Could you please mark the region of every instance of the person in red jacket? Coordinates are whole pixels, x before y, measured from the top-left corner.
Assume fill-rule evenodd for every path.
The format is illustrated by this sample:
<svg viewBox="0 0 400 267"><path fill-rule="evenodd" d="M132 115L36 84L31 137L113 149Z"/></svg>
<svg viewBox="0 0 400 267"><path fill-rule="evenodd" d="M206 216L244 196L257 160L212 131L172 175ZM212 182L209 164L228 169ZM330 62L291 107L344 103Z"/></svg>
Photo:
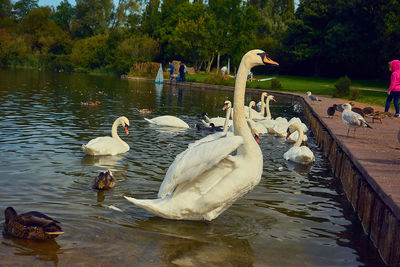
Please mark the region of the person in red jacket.
<svg viewBox="0 0 400 267"><path fill-rule="evenodd" d="M388 91L388 96L386 102L385 108L385 112L388 112L392 98L394 100L394 104L396 112L397 113L393 116L395 117L399 117L400 115L399 105L400 93L400 61L398 60L394 60L390 62L389 63L389 70L392 71L391 78L391 82Z"/></svg>

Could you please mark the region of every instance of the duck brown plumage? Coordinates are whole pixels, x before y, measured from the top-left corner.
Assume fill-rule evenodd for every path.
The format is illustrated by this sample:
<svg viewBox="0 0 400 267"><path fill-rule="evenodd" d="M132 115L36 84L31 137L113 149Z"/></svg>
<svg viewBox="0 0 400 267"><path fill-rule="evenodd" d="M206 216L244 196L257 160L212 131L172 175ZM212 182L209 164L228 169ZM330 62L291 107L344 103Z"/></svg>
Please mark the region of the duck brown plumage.
<svg viewBox="0 0 400 267"><path fill-rule="evenodd" d="M60 223L59 222L44 214L36 211L29 212L18 215L16 211L12 207L8 207L5 211L5 221L4 226L5 232L13 236L24 239L45 240L52 239L63 233L61 227L56 223Z"/></svg>
<svg viewBox="0 0 400 267"><path fill-rule="evenodd" d="M110 170L105 171L107 172L100 172L98 176L94 179L92 187L93 189L106 190L113 188L115 185L115 179L114 179Z"/></svg>

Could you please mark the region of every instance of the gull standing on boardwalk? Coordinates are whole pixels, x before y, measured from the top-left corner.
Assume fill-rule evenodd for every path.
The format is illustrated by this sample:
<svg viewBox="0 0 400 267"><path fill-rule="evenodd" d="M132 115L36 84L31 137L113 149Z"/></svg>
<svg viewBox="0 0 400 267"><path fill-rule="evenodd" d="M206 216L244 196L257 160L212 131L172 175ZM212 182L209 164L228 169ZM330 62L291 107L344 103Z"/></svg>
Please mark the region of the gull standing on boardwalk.
<svg viewBox="0 0 400 267"><path fill-rule="evenodd" d="M305 94L307 94L309 100L313 102L314 101L321 101L317 96L311 95L313 94L309 91Z"/></svg>
<svg viewBox="0 0 400 267"><path fill-rule="evenodd" d="M343 109L344 109L342 113L342 120L346 125L348 127L347 136L349 135L350 128L354 128L354 133L355 135L356 128L359 127L367 127L373 129L369 125L361 115L351 110L351 105L347 103L346 103L342 105Z"/></svg>

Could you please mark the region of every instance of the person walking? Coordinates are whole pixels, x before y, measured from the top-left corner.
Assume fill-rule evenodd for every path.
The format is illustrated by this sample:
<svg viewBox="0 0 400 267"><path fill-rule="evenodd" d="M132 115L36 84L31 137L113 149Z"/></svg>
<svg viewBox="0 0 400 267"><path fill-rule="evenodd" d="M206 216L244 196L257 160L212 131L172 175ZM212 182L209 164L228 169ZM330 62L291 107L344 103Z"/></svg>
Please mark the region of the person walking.
<svg viewBox="0 0 400 267"><path fill-rule="evenodd" d="M184 63L182 61L180 64L179 73L180 77L179 77L181 82L185 81L185 76L186 68Z"/></svg>
<svg viewBox="0 0 400 267"><path fill-rule="evenodd" d="M170 63L169 61L169 69L168 70L170 74L170 80L172 81L174 78L173 74L174 72L174 66L171 61Z"/></svg>
<svg viewBox="0 0 400 267"><path fill-rule="evenodd" d="M385 112L388 112L392 98L394 103L396 113L393 117L399 117L400 115L399 105L400 93L400 61L398 60L394 60L390 62L389 63L389 70L392 72L391 77L391 81L387 94L388 94L385 107Z"/></svg>

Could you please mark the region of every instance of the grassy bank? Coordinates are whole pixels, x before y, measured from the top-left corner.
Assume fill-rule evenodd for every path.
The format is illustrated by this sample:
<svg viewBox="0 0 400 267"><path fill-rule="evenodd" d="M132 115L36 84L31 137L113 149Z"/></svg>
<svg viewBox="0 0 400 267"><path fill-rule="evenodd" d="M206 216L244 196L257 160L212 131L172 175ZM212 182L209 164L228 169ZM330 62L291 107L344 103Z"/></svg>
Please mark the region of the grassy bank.
<svg viewBox="0 0 400 267"><path fill-rule="evenodd" d="M323 95L329 97L334 96L336 79L308 77L292 76L279 75L271 76L255 75L254 79L261 79L275 77L281 86L281 88L277 87L276 85L271 87L272 80L264 81L259 81L255 80L247 84L248 88L256 88L270 90L290 92L301 93L305 93L309 91L316 95ZM384 106L386 100L388 83L387 84L383 81L371 80L352 80L350 88L352 90L359 91L358 95L355 99L348 96L343 97L345 98L354 101L381 106ZM213 79L213 74L200 73L200 74L187 75L187 81L203 83L224 84L222 85L234 86L235 78L230 78L221 82L217 79Z"/></svg>

